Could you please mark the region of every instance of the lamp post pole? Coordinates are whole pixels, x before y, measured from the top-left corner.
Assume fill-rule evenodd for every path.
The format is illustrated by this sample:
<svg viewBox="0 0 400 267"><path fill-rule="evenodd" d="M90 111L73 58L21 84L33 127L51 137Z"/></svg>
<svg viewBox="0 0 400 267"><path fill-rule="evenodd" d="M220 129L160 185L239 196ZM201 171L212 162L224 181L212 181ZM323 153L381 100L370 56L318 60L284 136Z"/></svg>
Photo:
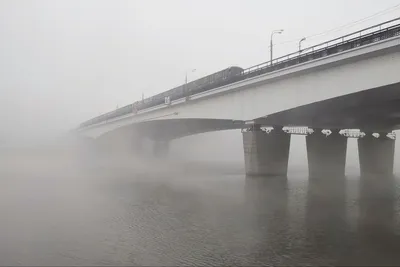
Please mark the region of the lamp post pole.
<svg viewBox="0 0 400 267"><path fill-rule="evenodd" d="M276 30L272 31L270 41L270 64L272 67L273 55L273 35L276 34L281 34L283 31L283 29L279 29L281 30Z"/></svg>
<svg viewBox="0 0 400 267"><path fill-rule="evenodd" d="M299 41L299 46L298 44L299 48L299 52L300 54L302 50L301 49L301 43L307 39L304 37Z"/></svg>
<svg viewBox="0 0 400 267"><path fill-rule="evenodd" d="M188 74L189 70L187 70L185 76L185 84L187 84L188 80ZM194 72L197 70L195 69L191 69L190 72Z"/></svg>
<svg viewBox="0 0 400 267"><path fill-rule="evenodd" d="M188 78L188 72L192 72L192 73L196 71L196 69L190 69L192 70L187 70L185 74L185 87L184 85L185 89L186 99L187 101L189 97L188 86L187 88Z"/></svg>

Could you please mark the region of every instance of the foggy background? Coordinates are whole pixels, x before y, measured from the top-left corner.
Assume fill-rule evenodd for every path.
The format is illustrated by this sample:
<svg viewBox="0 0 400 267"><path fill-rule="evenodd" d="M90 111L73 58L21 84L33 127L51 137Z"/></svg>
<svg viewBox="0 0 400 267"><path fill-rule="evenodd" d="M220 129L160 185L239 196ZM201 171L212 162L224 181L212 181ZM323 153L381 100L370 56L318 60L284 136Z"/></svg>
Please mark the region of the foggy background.
<svg viewBox="0 0 400 267"><path fill-rule="evenodd" d="M85 120L125 105L184 83L186 70L197 69L187 77L190 81L234 65L246 68L269 60L270 31L284 28L284 34L274 36L274 58L298 50L298 40L306 36L305 47L400 16L400 0L338 0L334 1L308 0L299 1L177 0L110 1L96 0L0 0L0 265L41 266L136 265L140 266L213 265L229 266L280 265L322 266L358 263L380 266L386 263L399 263L400 183L380 176L370 192L359 190L357 139L348 140L346 188L340 187L342 180L322 177L324 184L308 179L305 136L292 136L289 161L289 179L244 179L242 136L239 130L209 133L186 137L172 142L168 160L150 161L118 155L107 160L61 149L73 144L67 133ZM399 167L399 146L396 147L395 172ZM208 165L221 166L222 172L215 172ZM366 217L359 214L366 206L370 211ZM197 168L180 162L200 162ZM376 229L371 231L370 220Z"/></svg>
<svg viewBox="0 0 400 267"><path fill-rule="evenodd" d="M298 39L306 36L305 47L396 17L400 16L400 4L394 0L377 1L373 0L331 1L308 0L302 1L213 1L209 0L199 1L170 0L166 1L115 1L89 0L55 1L51 0L23 1L0 0L0 147L10 147L61 142L66 132L85 120L141 99L143 93L146 97L182 84L185 78L185 72L195 68L197 72L189 73L188 79L193 80L233 65L245 68L269 60L269 43L271 30L284 29L284 34L274 36L274 58L298 50ZM229 160L243 163L242 143L240 131L229 131L188 137L173 142L171 154L177 157L208 160ZM293 137L290 158L302 164L306 162L304 137ZM357 159L354 140L349 140L350 159Z"/></svg>

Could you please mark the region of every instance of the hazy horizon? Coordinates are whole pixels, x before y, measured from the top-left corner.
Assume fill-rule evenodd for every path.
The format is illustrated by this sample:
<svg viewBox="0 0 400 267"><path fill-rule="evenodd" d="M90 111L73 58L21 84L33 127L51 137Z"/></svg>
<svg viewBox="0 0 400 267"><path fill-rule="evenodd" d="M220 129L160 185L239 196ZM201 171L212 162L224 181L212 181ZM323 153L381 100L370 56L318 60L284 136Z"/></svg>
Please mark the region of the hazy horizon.
<svg viewBox="0 0 400 267"><path fill-rule="evenodd" d="M11 1L1 0L0 5L0 116L3 125L0 133L0 145L44 141L63 134L89 118L133 102L141 98L142 92L146 97L184 83L185 70L196 68L196 72L189 74L189 81L232 65L247 67L269 60L269 40L271 30L283 28L285 32L275 38L275 57L297 50L298 40L303 37L323 33L309 38L303 43L304 47L396 17L399 13L399 8L386 10L399 2L393 0L379 1L345 1L325 2L310 0L288 4L283 1L182 1L175 0L169 1Z"/></svg>

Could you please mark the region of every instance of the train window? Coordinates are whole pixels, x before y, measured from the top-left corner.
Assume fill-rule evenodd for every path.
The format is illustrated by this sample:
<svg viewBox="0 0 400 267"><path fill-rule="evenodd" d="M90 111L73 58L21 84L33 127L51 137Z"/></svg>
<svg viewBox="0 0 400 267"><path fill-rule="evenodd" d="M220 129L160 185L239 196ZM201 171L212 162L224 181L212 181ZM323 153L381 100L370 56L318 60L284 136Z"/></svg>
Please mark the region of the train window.
<svg viewBox="0 0 400 267"><path fill-rule="evenodd" d="M224 71L223 71L222 75L222 79L225 80L226 79L228 75L228 71L226 70Z"/></svg>

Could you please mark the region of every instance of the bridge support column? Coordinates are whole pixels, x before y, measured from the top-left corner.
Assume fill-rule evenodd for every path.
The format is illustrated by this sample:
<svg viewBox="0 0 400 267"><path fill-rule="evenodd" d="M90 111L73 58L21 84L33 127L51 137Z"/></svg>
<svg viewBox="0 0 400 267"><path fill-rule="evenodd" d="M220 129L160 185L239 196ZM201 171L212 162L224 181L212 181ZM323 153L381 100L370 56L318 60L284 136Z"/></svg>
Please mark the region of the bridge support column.
<svg viewBox="0 0 400 267"><path fill-rule="evenodd" d="M153 152L155 157L160 158L164 158L168 155L169 149L169 141L162 140L164 141L155 141L154 143Z"/></svg>
<svg viewBox="0 0 400 267"><path fill-rule="evenodd" d="M306 136L306 141L308 162L309 174L310 177L327 176L339 176L344 177L345 173L345 169L347 145L347 137L340 135L338 130L331 130L331 135L326 135L321 132L322 129L314 129L314 133Z"/></svg>
<svg viewBox="0 0 400 267"><path fill-rule="evenodd" d="M377 174L388 175L392 175L393 173L394 156L395 146L395 140L387 137L387 133L379 133L379 137L377 138L372 135L372 133L367 133L364 137L358 139L359 158L361 175Z"/></svg>
<svg viewBox="0 0 400 267"><path fill-rule="evenodd" d="M261 130L259 125L256 125L247 132L243 132L243 137L244 155L246 175L253 176L286 176L287 174L288 163L290 143L290 135L282 131L282 127L276 127L269 133Z"/></svg>

